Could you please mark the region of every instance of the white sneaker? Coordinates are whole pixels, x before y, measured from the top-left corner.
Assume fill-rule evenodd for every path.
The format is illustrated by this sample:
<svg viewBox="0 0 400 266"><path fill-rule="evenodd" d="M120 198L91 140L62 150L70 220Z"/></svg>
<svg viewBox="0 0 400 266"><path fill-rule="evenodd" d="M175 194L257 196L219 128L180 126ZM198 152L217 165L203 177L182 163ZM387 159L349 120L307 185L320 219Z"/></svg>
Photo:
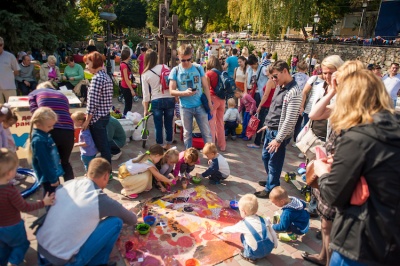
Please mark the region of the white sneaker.
<svg viewBox="0 0 400 266"><path fill-rule="evenodd" d="M18 173L16 173L15 179L18 180L22 180L26 178L26 176L22 174Z"/></svg>
<svg viewBox="0 0 400 266"><path fill-rule="evenodd" d="M119 159L122 154L122 150L120 153L113 155L112 156L111 160L114 161Z"/></svg>
<svg viewBox="0 0 400 266"><path fill-rule="evenodd" d="M300 153L299 152L298 157L302 159L306 157L305 156L303 153Z"/></svg>
<svg viewBox="0 0 400 266"><path fill-rule="evenodd" d="M296 143L294 143L290 146L294 147L298 147L296 145Z"/></svg>
<svg viewBox="0 0 400 266"><path fill-rule="evenodd" d="M18 180L14 179L13 179L9 181L9 183L15 186L20 184L20 182Z"/></svg>

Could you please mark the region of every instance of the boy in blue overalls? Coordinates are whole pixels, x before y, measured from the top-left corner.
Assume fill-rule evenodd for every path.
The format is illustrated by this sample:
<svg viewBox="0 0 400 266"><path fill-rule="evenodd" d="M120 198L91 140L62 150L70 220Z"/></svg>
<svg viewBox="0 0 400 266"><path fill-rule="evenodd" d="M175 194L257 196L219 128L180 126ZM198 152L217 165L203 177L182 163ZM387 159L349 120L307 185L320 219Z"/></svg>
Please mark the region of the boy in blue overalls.
<svg viewBox="0 0 400 266"><path fill-rule="evenodd" d="M273 248L276 248L278 243L275 232L272 230L270 221L261 217L256 214L258 210L258 202L256 196L252 194L246 194L238 202L240 214L244 219L236 224L235 225L226 227L221 230L216 231L217 234L224 233L241 233L241 239L244 249L240 254L244 259L253 263L258 259L260 259L270 254Z"/></svg>

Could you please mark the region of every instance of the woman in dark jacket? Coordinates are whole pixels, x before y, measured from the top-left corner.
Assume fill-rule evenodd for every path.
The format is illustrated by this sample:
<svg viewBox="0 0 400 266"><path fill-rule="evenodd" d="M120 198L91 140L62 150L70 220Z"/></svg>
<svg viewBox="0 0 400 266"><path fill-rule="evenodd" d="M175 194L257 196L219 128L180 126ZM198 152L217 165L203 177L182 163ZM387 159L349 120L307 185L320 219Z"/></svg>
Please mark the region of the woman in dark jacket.
<svg viewBox="0 0 400 266"><path fill-rule="evenodd" d="M315 161L315 174L320 177L319 182L322 197L331 205L337 208L337 212L331 232L331 242L330 246L333 250L330 265L399 265L400 246L400 123L396 118L390 97L387 93L383 84L373 73L367 70L359 70L343 78L337 89L336 105L331 115L330 120L334 131L341 134L337 141L336 152L332 162L332 158ZM356 204L352 196L361 177L365 177L370 194L366 202Z"/></svg>

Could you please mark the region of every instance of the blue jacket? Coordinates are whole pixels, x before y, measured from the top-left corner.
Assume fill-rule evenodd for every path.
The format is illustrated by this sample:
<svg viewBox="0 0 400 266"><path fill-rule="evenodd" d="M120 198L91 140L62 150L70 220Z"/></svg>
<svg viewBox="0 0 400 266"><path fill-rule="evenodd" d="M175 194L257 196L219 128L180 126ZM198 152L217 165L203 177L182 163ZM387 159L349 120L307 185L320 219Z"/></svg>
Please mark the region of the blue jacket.
<svg viewBox="0 0 400 266"><path fill-rule="evenodd" d="M56 146L50 134L38 129L33 129L32 134L31 144L32 152L32 165L37 177L41 184L47 182L51 184L55 183L60 179L58 178L64 174L64 172L62 168L58 151Z"/></svg>
<svg viewBox="0 0 400 266"><path fill-rule="evenodd" d="M282 213L280 217L280 224L275 224L271 227L276 231L287 231L292 223L295 226L300 229L303 234L307 232L309 227L309 218L310 220L309 213L305 210L306 206L306 203L294 197L289 197L291 200L291 202L282 208Z"/></svg>

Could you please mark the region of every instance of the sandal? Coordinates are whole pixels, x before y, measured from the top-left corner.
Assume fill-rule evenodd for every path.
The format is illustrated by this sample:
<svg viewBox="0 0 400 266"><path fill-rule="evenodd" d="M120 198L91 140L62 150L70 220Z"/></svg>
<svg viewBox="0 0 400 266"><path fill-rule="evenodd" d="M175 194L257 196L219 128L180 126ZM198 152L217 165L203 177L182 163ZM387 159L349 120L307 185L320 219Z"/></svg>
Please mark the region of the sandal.
<svg viewBox="0 0 400 266"><path fill-rule="evenodd" d="M131 194L126 196L131 199L135 199L140 195L136 194Z"/></svg>
<svg viewBox="0 0 400 266"><path fill-rule="evenodd" d="M259 149L260 147L260 146L253 144L248 144L247 147L250 148L255 149Z"/></svg>
<svg viewBox="0 0 400 266"><path fill-rule="evenodd" d="M243 257L241 258L251 263L255 264L257 261L258 260L253 260L245 256L244 256L243 252L240 252L240 256Z"/></svg>
<svg viewBox="0 0 400 266"><path fill-rule="evenodd" d="M303 252L301 255L302 258L307 261L316 265L324 266L325 264L326 263L321 263L321 262L309 256L312 255L307 252Z"/></svg>

